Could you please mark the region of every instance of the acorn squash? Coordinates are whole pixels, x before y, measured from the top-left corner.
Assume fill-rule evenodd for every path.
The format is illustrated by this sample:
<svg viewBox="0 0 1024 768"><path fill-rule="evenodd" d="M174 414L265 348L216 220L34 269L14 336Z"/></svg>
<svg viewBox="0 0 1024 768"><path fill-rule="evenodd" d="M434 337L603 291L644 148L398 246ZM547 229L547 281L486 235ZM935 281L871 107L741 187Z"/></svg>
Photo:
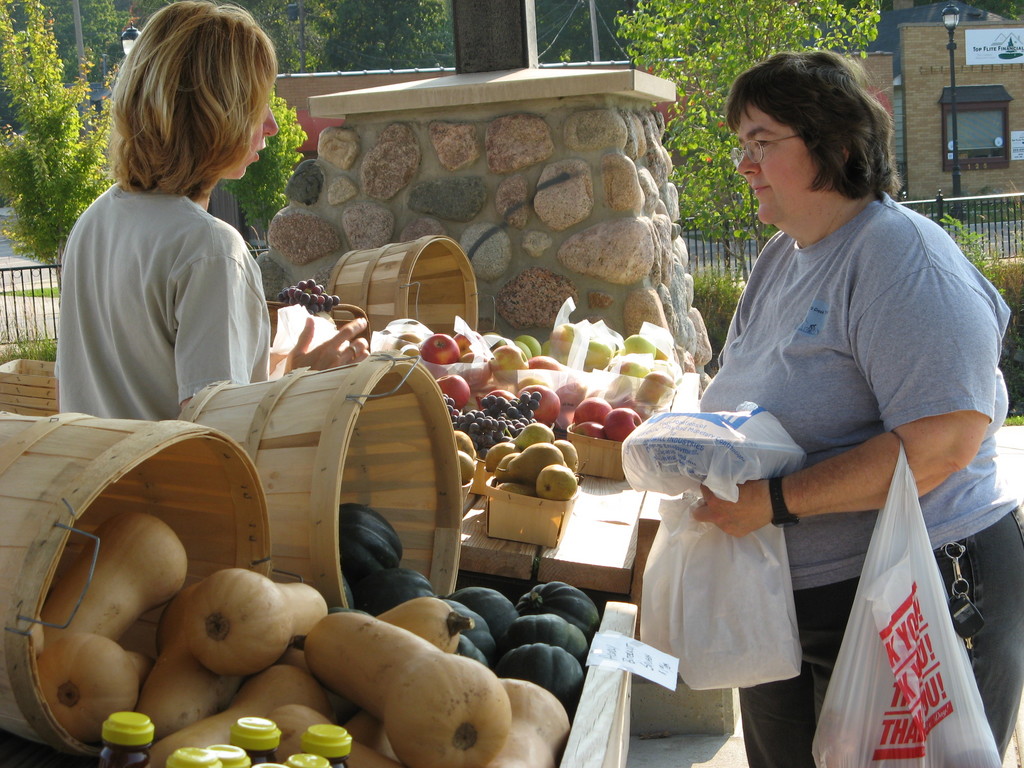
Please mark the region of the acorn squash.
<svg viewBox="0 0 1024 768"><path fill-rule="evenodd" d="M444 602L459 614L470 617L474 623L473 627L462 631L463 635L469 639L485 658L489 667L497 660L497 647L496 642L492 635L485 618L475 611L460 602L445 597Z"/></svg>
<svg viewBox="0 0 1024 768"><path fill-rule="evenodd" d="M578 588L559 580L536 585L517 601L516 608L519 615L533 615L543 613L557 614L582 630L589 644L600 623L600 616L597 606L589 596Z"/></svg>
<svg viewBox="0 0 1024 768"><path fill-rule="evenodd" d="M584 666L589 649L586 637L578 627L557 614L536 614L518 617L511 625L499 645L499 652L503 655L513 648L533 643L544 643L560 647L568 651Z"/></svg>
<svg viewBox="0 0 1024 768"><path fill-rule="evenodd" d="M403 549L400 539L390 522L374 509L361 504L345 502L339 506L339 555L343 576L350 584L354 584L371 574L382 569L399 567L402 558Z"/></svg>
<svg viewBox="0 0 1024 768"><path fill-rule="evenodd" d="M532 682L550 691L562 703L571 719L575 712L583 686L585 674L582 666L569 652L562 648L541 643L533 643L514 648L502 656L495 667L495 673L501 678L513 678Z"/></svg>
<svg viewBox="0 0 1024 768"><path fill-rule="evenodd" d="M492 635L496 642L500 642L508 627L519 615L513 602L501 592L492 588L480 586L469 586L461 588L450 594L448 598L459 602L477 613L485 619Z"/></svg>
<svg viewBox="0 0 1024 768"><path fill-rule="evenodd" d="M376 616L408 600L423 596L436 596L430 581L423 574L411 569L397 567L382 569L374 572L352 585L355 608Z"/></svg>

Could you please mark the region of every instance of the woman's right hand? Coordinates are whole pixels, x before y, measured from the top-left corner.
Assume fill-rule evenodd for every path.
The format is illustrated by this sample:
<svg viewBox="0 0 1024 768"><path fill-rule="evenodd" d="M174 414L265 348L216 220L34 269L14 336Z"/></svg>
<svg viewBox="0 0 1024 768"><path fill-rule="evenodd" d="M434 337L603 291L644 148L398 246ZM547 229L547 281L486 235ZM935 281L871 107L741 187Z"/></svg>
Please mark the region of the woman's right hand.
<svg viewBox="0 0 1024 768"><path fill-rule="evenodd" d="M286 371L304 367L316 370L324 370L361 361L369 355L369 346L365 338L359 336L367 329L367 319L358 318L345 324L336 335L314 348L309 348L314 335L315 324L313 317L309 317L293 349L288 355L286 363Z"/></svg>

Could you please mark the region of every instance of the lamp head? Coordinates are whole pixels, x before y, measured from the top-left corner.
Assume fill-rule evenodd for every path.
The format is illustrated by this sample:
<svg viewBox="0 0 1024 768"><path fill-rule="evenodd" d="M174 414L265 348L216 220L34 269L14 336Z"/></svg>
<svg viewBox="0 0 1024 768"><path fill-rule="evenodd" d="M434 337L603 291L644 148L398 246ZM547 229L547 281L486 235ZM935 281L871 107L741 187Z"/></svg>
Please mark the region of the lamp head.
<svg viewBox="0 0 1024 768"><path fill-rule="evenodd" d="M126 56L128 55L134 46L141 32L133 24L123 31L120 37L123 51Z"/></svg>
<svg viewBox="0 0 1024 768"><path fill-rule="evenodd" d="M944 8L941 14L944 27L950 32L956 29L958 25L960 17L960 9L956 5L951 3Z"/></svg>

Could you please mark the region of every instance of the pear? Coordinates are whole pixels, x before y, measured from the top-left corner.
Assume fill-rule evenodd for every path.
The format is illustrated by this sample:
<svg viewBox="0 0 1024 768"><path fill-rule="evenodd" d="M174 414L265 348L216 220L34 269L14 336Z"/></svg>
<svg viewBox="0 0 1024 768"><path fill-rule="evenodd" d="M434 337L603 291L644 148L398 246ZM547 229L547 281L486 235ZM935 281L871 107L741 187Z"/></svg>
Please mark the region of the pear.
<svg viewBox="0 0 1024 768"><path fill-rule="evenodd" d="M540 422L533 422L526 426L513 441L517 448L521 451L531 445L538 443L554 443L555 437L552 428Z"/></svg>
<svg viewBox="0 0 1024 768"><path fill-rule="evenodd" d="M575 445L569 441L560 439L554 441L554 445L559 448L562 453L565 464L571 471L576 472L579 468L579 464L578 453Z"/></svg>
<svg viewBox="0 0 1024 768"><path fill-rule="evenodd" d="M535 496L535 488L523 483L513 482L503 482L497 485L497 490L500 490L521 495L531 496Z"/></svg>
<svg viewBox="0 0 1024 768"><path fill-rule="evenodd" d="M472 481L476 468L476 460L472 456L461 450L457 452L459 463L461 482L464 485Z"/></svg>
<svg viewBox="0 0 1024 768"><path fill-rule="evenodd" d="M536 495L545 499L560 501L567 501L575 495L578 487L578 480L572 470L565 466L556 464L544 467L538 475L535 486Z"/></svg>
<svg viewBox="0 0 1024 768"><path fill-rule="evenodd" d="M470 436L465 432L461 430L455 430L454 432L456 445L457 449L463 451L471 456L476 457L477 453L476 448Z"/></svg>
<svg viewBox="0 0 1024 768"><path fill-rule="evenodd" d="M493 473L501 459L510 454L518 451L513 442L507 441L496 444L488 449L484 459L486 471Z"/></svg>
<svg viewBox="0 0 1024 768"><path fill-rule="evenodd" d="M499 483L513 480L509 466L513 458L519 455L517 451L506 455L500 459L494 470L494 476L496 483Z"/></svg>
<svg viewBox="0 0 1024 768"><path fill-rule="evenodd" d="M542 469L553 464L565 466L565 462L561 451L551 443L541 442L528 446L511 459L507 469L512 480L532 485L536 484L537 478Z"/></svg>

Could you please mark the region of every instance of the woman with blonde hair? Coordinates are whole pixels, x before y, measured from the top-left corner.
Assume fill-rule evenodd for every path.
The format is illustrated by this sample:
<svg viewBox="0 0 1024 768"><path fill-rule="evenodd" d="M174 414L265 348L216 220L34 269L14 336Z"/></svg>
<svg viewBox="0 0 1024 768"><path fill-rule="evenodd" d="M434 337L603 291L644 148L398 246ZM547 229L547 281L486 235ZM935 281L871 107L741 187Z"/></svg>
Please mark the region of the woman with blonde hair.
<svg viewBox="0 0 1024 768"><path fill-rule="evenodd" d="M115 184L96 200L75 224L65 248L57 368L61 409L114 418L176 419L182 405L204 386L222 380L245 383L267 379L270 366L270 325L260 272L238 231L207 213L210 196L219 179L239 179L278 128L268 104L278 69L272 42L245 9L194 0L180 0L154 13L121 69L113 90L110 159ZM364 341L355 339L366 323L358 319L320 346L309 350L313 330L310 322L289 357L287 367L327 368L362 359L367 351Z"/></svg>

